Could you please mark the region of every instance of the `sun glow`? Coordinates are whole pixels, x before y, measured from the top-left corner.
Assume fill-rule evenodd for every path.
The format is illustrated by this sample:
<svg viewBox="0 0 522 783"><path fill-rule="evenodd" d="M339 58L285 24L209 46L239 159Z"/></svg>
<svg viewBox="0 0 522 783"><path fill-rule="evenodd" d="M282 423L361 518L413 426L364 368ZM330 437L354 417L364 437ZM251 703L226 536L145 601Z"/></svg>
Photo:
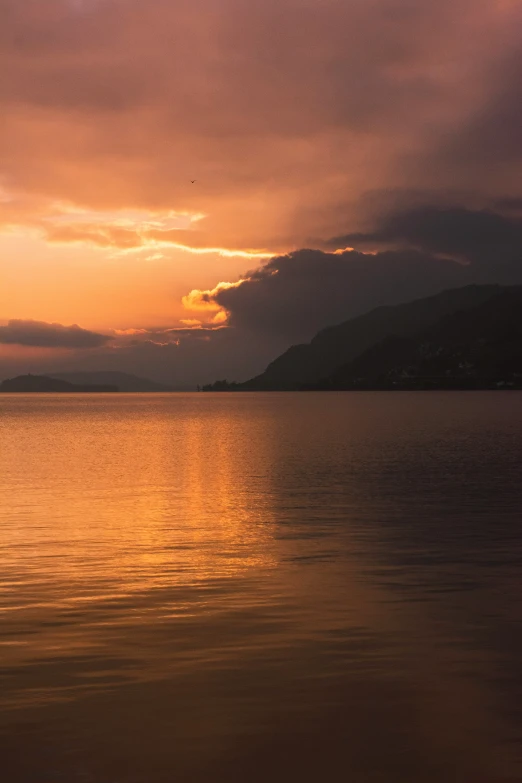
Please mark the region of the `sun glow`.
<svg viewBox="0 0 522 783"><path fill-rule="evenodd" d="M123 209L111 211L87 210L71 205L57 204L53 213L44 219L52 224L73 225L100 225L123 227L139 231L150 229L162 230L185 229L204 218L206 214L172 210L157 212L152 212L144 210L127 210Z"/></svg>
<svg viewBox="0 0 522 783"><path fill-rule="evenodd" d="M275 255L263 248L225 246L212 243L212 238L200 229L199 224L209 216L203 211L179 209L150 210L135 208L127 208L102 210L86 208L73 203L30 198L22 194L16 194L0 186L0 204L5 205L0 217L0 231L41 237L49 245L79 245L99 249L107 249L117 256L147 252L146 260L160 260L164 257L161 251L172 250L198 255L213 255L224 258L266 259Z"/></svg>
<svg viewBox="0 0 522 783"><path fill-rule="evenodd" d="M232 258L258 259L263 260L272 258L276 253L256 250L244 250L216 247L195 247L184 244L169 241L152 239L143 236L141 246L125 248L116 251L116 255L122 256L139 253L146 249L165 249L178 250L196 255L204 255L213 254L221 257Z"/></svg>

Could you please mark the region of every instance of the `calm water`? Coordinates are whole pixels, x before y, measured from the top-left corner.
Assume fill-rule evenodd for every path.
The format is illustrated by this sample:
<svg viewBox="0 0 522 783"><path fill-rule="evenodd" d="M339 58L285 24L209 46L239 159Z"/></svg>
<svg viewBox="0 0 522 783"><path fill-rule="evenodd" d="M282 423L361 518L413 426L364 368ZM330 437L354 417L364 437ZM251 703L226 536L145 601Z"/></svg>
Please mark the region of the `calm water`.
<svg viewBox="0 0 522 783"><path fill-rule="evenodd" d="M522 394L492 393L65 395L0 396L0 763L5 783L264 783L268 781L349 781L353 783L465 783L522 778Z"/></svg>

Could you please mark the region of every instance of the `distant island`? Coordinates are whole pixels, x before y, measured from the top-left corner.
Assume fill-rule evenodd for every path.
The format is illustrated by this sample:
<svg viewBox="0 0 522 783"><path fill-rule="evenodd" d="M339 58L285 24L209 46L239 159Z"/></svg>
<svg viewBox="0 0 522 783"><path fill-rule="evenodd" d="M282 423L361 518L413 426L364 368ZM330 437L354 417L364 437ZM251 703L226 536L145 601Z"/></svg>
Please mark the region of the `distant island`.
<svg viewBox="0 0 522 783"><path fill-rule="evenodd" d="M53 372L46 372L47 376L79 385L107 385L117 386L120 392L156 392L160 393L175 391L172 387L141 377L129 373L118 371L102 370L100 371L81 371L57 373Z"/></svg>
<svg viewBox="0 0 522 783"><path fill-rule="evenodd" d="M113 385L101 384L79 385L55 378L44 376L27 374L4 380L0 385L0 392L9 393L93 393L119 392L119 388Z"/></svg>
<svg viewBox="0 0 522 783"><path fill-rule="evenodd" d="M98 392L106 392L163 393L173 391L170 387L151 380L123 372L115 371L76 371L78 372L55 373L49 372L44 375L37 375L29 374L6 380L0 384L0 392L55 392L81 392L85 393Z"/></svg>
<svg viewBox="0 0 522 783"><path fill-rule="evenodd" d="M319 332L309 344L293 346L271 363L261 375L242 383L219 381L203 387L203 391L382 390L473 389L522 389L522 286L474 285L445 291L437 295L398 306L380 307L368 313Z"/></svg>

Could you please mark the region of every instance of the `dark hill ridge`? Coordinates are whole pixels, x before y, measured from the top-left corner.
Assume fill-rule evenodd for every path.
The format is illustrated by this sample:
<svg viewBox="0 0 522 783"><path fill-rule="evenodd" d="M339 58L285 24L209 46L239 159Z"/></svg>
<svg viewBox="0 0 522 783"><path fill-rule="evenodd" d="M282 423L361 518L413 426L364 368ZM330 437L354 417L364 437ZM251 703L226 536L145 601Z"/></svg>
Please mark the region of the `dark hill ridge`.
<svg viewBox="0 0 522 783"><path fill-rule="evenodd" d="M522 388L522 286L501 289L493 296L475 307L446 316L430 327L411 335L391 335L362 353L352 361L339 368L327 379L308 388L345 390L354 389L504 388Z"/></svg>
<svg viewBox="0 0 522 783"><path fill-rule="evenodd" d="M263 374L243 384L243 388L286 389L297 389L306 384L328 376L340 366L352 360L362 352L391 334L408 334L434 324L444 316L476 305L486 300L498 292L500 286L469 286L464 288L448 290L437 295L402 305L380 307L363 315L319 332L309 344L294 346L268 366Z"/></svg>
<svg viewBox="0 0 522 783"><path fill-rule="evenodd" d="M119 390L117 386L107 384L89 385L83 385L73 384L66 381L45 376L35 375L28 374L5 380L0 384L0 392L11 393L89 393L118 392Z"/></svg>
<svg viewBox="0 0 522 783"><path fill-rule="evenodd" d="M316 384L333 375L338 368L348 364L363 353L392 335L409 337L460 311L471 309L487 301L505 289L498 285L472 285L457 289L451 289L436 295L401 305L380 307L336 326L328 327L317 334L310 343L293 346L272 362L262 374L248 381L238 384L228 384L224 381L203 388L205 390L296 390Z"/></svg>
<svg viewBox="0 0 522 783"><path fill-rule="evenodd" d="M117 371L79 371L75 372L56 373L52 372L46 373L50 377L76 384L83 385L113 385L118 387L119 391L124 392L168 392L173 390L170 387L147 379L123 372Z"/></svg>

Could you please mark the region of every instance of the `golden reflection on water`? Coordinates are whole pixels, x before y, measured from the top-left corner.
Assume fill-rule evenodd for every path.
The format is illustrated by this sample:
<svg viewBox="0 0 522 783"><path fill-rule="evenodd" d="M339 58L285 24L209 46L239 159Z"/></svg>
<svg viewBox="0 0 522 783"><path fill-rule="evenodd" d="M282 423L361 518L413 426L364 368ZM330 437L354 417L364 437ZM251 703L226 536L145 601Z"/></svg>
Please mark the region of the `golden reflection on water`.
<svg viewBox="0 0 522 783"><path fill-rule="evenodd" d="M60 415L59 400L48 398L49 415L28 416L17 429L5 427L2 471L6 506L11 510L1 530L6 569L19 576L25 572L33 580L55 580L57 566L65 582L77 580L94 588L100 584L116 585L119 595L181 581L186 584L240 574L249 569L273 565L270 494L267 487L256 488L256 504L250 504L250 478L243 454L248 447L249 461L261 464L270 457L266 450L269 437L245 444L234 422L222 417L209 422L192 415L166 418L155 410L154 399L146 400L129 421L123 413L107 420L103 407L86 399L79 413L73 406Z"/></svg>
<svg viewBox="0 0 522 783"><path fill-rule="evenodd" d="M487 397L388 396L354 395L244 395L3 396L0 400L0 558L0 673L5 679L0 695L0 752L14 746L26 723L37 724L65 777L76 780L63 760L63 737L68 731L84 756L95 756L90 781L105 783L112 758L118 759L114 781L149 783L172 780L172 771L198 783L217 780L315 780L351 770L354 782L441 783L462 774L514 775L521 768L516 742L521 726L508 716L508 692L497 684L499 662L516 660L516 651L484 636L484 609L498 632L522 620L516 596L516 510L522 497L512 479L517 463L512 430L522 435L522 417L506 404L501 410ZM485 415L501 449L493 456L481 433ZM142 773L136 779L121 772L126 758ZM141 712L147 713L150 729L131 722ZM279 757L279 773L265 766L270 755ZM24 783L35 783L29 760ZM294 748L292 765L285 762L287 748Z"/></svg>
<svg viewBox="0 0 522 783"><path fill-rule="evenodd" d="M270 438L245 439L243 420L224 416L200 417L197 411L164 410L164 399L143 397L121 407L101 398L35 397L6 397L3 401L11 415L2 417L3 459L1 465L3 508L0 542L2 565L0 617L11 618L14 634L1 638L5 666L65 655L70 658L87 653L103 657L111 649L129 654L128 627L150 626L207 612L218 614L225 597L220 585L273 569L278 563L273 544L273 522L269 488L261 471L257 477L251 477L251 465L261 466L270 458ZM0 696L0 704L13 705L70 698L71 686L64 687L59 678L45 690L21 688ZM163 654L156 648L144 669L132 678L161 678L170 664L170 653ZM69 620L77 612L82 622L70 624ZM74 691L95 687L75 684Z"/></svg>

